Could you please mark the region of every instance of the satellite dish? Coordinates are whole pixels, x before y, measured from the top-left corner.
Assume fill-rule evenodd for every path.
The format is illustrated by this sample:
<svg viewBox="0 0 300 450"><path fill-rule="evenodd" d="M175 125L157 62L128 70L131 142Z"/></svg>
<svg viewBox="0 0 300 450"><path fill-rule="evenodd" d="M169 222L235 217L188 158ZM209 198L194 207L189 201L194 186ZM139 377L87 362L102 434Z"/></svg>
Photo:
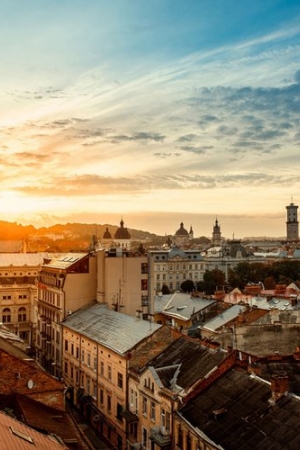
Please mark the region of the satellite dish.
<svg viewBox="0 0 300 450"><path fill-rule="evenodd" d="M31 389L33 388L34 384L32 380L30 379L27 384L28 388Z"/></svg>

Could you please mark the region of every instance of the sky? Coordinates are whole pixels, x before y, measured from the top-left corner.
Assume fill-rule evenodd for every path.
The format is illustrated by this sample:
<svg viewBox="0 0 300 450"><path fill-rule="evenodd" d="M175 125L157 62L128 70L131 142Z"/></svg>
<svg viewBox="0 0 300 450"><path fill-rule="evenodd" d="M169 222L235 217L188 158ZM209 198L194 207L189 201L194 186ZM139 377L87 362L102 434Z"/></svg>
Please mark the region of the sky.
<svg viewBox="0 0 300 450"><path fill-rule="evenodd" d="M1 219L39 227L68 222L95 223L117 225L123 217L126 226L159 234L174 234L182 221L188 230L192 225L195 236L210 236L217 217L224 237L266 236L286 237L286 206L292 202L300 205L300 2L287 0L147 0L2 0L0 4L0 203Z"/></svg>

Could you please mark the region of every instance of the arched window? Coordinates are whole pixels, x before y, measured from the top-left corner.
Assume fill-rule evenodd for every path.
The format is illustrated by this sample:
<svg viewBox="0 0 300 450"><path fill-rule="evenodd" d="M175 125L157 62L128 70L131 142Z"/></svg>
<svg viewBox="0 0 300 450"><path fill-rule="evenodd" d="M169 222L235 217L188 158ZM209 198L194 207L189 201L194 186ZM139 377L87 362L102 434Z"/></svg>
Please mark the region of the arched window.
<svg viewBox="0 0 300 450"><path fill-rule="evenodd" d="M21 322L25 322L26 320L26 308L24 307L20 307L18 310L18 321Z"/></svg>
<svg viewBox="0 0 300 450"><path fill-rule="evenodd" d="M5 323L10 323L11 321L11 312L10 308L4 308L2 314L2 322Z"/></svg>

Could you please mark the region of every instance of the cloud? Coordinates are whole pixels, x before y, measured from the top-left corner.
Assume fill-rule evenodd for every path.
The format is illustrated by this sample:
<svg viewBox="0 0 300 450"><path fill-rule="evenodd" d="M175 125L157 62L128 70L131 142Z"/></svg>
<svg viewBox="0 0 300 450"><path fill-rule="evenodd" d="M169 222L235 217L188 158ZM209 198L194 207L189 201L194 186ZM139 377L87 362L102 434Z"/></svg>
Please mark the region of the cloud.
<svg viewBox="0 0 300 450"><path fill-rule="evenodd" d="M114 143L118 143L126 141L148 141L163 142L166 137L167 136L158 133L148 132L137 132L130 135L117 135L110 137L110 141Z"/></svg>
<svg viewBox="0 0 300 450"><path fill-rule="evenodd" d="M176 152L171 153L157 152L153 154L155 155L154 156L160 157L161 158L165 158L163 159L167 158L174 157L172 156L179 157L180 155L180 153Z"/></svg>
<svg viewBox="0 0 300 450"><path fill-rule="evenodd" d="M196 138L197 140L198 135L196 134L187 134L182 136L177 139L178 142L190 142L195 140Z"/></svg>
<svg viewBox="0 0 300 450"><path fill-rule="evenodd" d="M180 146L180 149L183 151L193 153L198 155L202 155L206 153L207 151L208 150L214 148L212 147L214 146L193 147L195 146Z"/></svg>

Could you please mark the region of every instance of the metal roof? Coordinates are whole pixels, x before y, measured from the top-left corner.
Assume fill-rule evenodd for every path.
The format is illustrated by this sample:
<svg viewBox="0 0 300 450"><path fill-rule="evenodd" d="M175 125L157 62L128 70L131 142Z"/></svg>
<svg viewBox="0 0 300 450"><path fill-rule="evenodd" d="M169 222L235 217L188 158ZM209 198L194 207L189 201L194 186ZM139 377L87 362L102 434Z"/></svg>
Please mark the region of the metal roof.
<svg viewBox="0 0 300 450"><path fill-rule="evenodd" d="M191 295L186 293L176 292L174 294L162 296L156 296L154 301L155 305L154 308L156 312L160 312L171 317L178 318L184 320L188 320L195 314L206 308L216 302L215 300L211 300L199 298L191 297Z"/></svg>
<svg viewBox="0 0 300 450"><path fill-rule="evenodd" d="M32 267L40 266L44 263L44 258L50 258L49 253L0 253L0 267L17 266L34 266Z"/></svg>
<svg viewBox="0 0 300 450"><path fill-rule="evenodd" d="M97 304L88 308L77 311L65 319L62 325L75 331L98 343L103 345L120 354L123 354L136 346L141 341L150 336L162 326L154 323L136 318L111 310L106 306L101 304Z"/></svg>
<svg viewBox="0 0 300 450"><path fill-rule="evenodd" d="M271 395L271 389L270 384L243 371L233 369L214 382L205 390L189 401L181 410L179 414L197 430L203 433L217 445L227 450L249 450L258 449L271 450L290 449L298 450L300 446L299 426L300 412L300 399L292 395L285 395L273 405L270 403Z"/></svg>
<svg viewBox="0 0 300 450"><path fill-rule="evenodd" d="M275 297L270 300L269 300L265 297L264 297L257 296L253 297L249 300L246 302L251 306L256 306L261 309L268 310L276 309L281 310L292 310L299 309L299 307L297 303L294 307L291 303L287 298L284 299Z"/></svg>
<svg viewBox="0 0 300 450"><path fill-rule="evenodd" d="M212 331L216 331L223 326L224 326L229 322L235 319L240 313L245 311L246 307L242 305L234 305L229 308L225 310L220 314L205 323L202 328L207 329Z"/></svg>
<svg viewBox="0 0 300 450"><path fill-rule="evenodd" d="M211 371L221 363L227 355L227 352L219 348L213 349L207 346L203 345L196 341L192 341L185 336L183 336L171 344L148 364L155 369L161 381L166 387L170 387L170 381L173 377L176 371L178 372L176 384L185 389L207 375Z"/></svg>
<svg viewBox="0 0 300 450"><path fill-rule="evenodd" d="M66 269L73 265L76 262L88 256L88 253L64 253L57 256L51 258L51 261L44 266L59 269Z"/></svg>

